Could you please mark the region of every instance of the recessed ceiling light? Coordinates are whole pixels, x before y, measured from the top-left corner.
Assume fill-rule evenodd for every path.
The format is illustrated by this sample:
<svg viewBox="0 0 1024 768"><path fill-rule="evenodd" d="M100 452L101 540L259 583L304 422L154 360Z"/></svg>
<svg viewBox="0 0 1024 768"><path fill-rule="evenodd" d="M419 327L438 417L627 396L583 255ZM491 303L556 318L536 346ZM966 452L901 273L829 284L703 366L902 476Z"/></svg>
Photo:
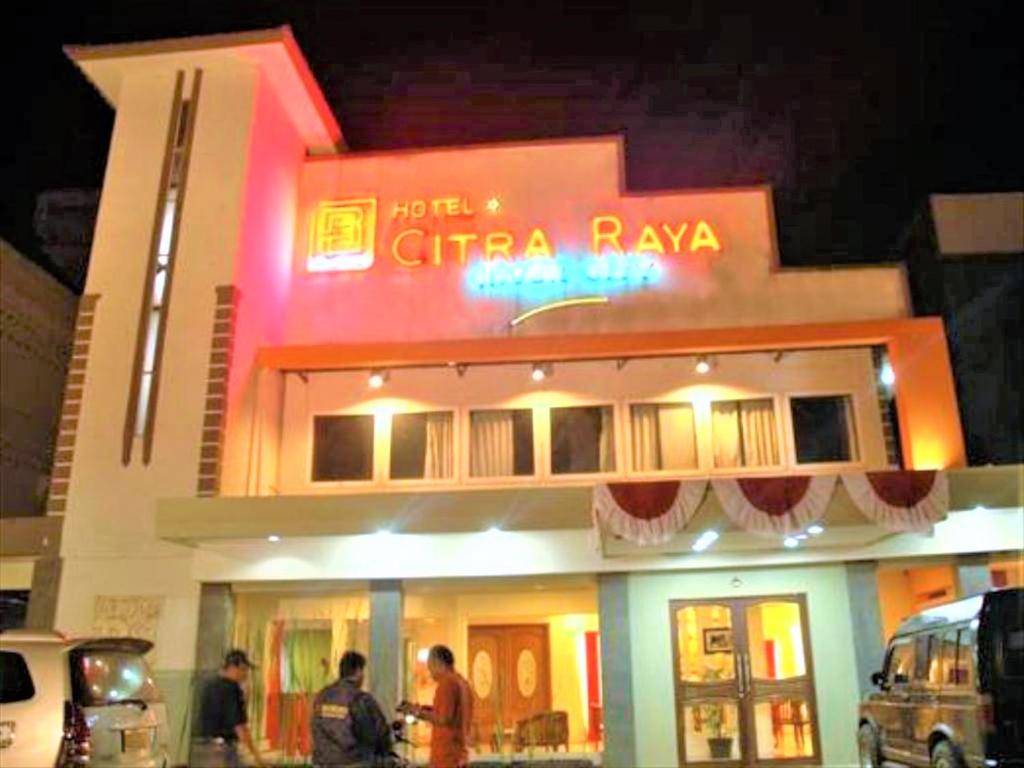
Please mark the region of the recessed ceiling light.
<svg viewBox="0 0 1024 768"><path fill-rule="evenodd" d="M701 552L709 548L719 537L719 533L713 529L709 529L700 534L700 535L691 546L692 551L697 552Z"/></svg>
<svg viewBox="0 0 1024 768"><path fill-rule="evenodd" d="M275 534L267 535L267 541L271 543L276 543L280 541L281 537Z"/></svg>
<svg viewBox="0 0 1024 768"><path fill-rule="evenodd" d="M369 387L373 389L379 389L382 387L389 377L387 371L383 370L372 370L369 376L368 381Z"/></svg>
<svg viewBox="0 0 1024 768"><path fill-rule="evenodd" d="M784 547L789 548L795 548L799 546L799 540L795 537L791 536L787 536L783 541Z"/></svg>
<svg viewBox="0 0 1024 768"><path fill-rule="evenodd" d="M700 375L705 375L711 371L711 364L707 357L702 356L698 358L695 367L695 371Z"/></svg>
<svg viewBox="0 0 1024 768"><path fill-rule="evenodd" d="M812 524L806 529L808 534L812 536L817 536L822 534L825 530L823 526L819 524Z"/></svg>

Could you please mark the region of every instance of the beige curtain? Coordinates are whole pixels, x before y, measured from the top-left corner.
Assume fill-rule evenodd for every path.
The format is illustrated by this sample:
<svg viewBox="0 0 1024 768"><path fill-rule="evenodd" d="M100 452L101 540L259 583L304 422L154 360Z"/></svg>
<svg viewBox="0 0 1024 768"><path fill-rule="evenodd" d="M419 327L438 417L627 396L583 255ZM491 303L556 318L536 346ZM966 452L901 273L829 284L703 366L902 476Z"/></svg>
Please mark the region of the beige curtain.
<svg viewBox="0 0 1024 768"><path fill-rule="evenodd" d="M658 427L660 442L661 469L672 470L698 468L696 433L693 406L687 403L663 405L658 407Z"/></svg>
<svg viewBox="0 0 1024 768"><path fill-rule="evenodd" d="M495 410L471 413L470 457L470 472L472 477L510 477L515 474L514 453L514 411Z"/></svg>
<svg viewBox="0 0 1024 768"><path fill-rule="evenodd" d="M742 401L739 408L743 451L743 466L765 466L779 464L779 450L773 401L768 399Z"/></svg>
<svg viewBox="0 0 1024 768"><path fill-rule="evenodd" d="M424 479L432 479L449 478L453 476L453 424L452 414L447 412L426 413L426 429Z"/></svg>
<svg viewBox="0 0 1024 768"><path fill-rule="evenodd" d="M659 410L659 406L655 404L640 404L631 406L631 423L633 464L636 471L654 471L662 468L661 444Z"/></svg>
<svg viewBox="0 0 1024 768"><path fill-rule="evenodd" d="M615 468L614 445L614 409L610 407L601 407L601 425L599 453L600 472L612 472Z"/></svg>
<svg viewBox="0 0 1024 768"><path fill-rule="evenodd" d="M735 401L727 401L712 403L712 428L714 467L719 468L729 468L742 466L742 460L739 415L739 403Z"/></svg>

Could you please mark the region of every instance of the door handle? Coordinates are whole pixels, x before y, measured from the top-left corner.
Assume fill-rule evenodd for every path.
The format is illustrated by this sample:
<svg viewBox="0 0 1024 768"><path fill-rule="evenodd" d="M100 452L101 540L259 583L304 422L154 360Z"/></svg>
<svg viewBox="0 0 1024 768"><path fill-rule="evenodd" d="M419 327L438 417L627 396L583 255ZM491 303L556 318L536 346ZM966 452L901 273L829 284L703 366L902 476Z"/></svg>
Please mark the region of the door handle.
<svg viewBox="0 0 1024 768"><path fill-rule="evenodd" d="M749 683L747 676L745 658L745 654L737 651L736 658L737 679L739 696L742 698L747 695Z"/></svg>

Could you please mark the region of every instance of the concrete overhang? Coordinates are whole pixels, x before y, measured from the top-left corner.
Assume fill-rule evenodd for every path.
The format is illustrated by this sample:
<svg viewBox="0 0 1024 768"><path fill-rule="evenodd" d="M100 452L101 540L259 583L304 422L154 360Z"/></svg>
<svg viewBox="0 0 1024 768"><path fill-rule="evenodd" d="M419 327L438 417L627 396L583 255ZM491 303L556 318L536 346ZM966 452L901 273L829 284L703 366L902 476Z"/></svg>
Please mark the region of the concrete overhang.
<svg viewBox="0 0 1024 768"><path fill-rule="evenodd" d="M113 107L117 107L121 82L126 73L142 66L154 66L171 69L200 68L231 60L255 64L265 75L310 151L319 154L333 152L345 147L341 129L288 25L276 28L235 33L104 45L67 45L63 50Z"/></svg>
<svg viewBox="0 0 1024 768"><path fill-rule="evenodd" d="M194 546L209 542L263 539L271 535L292 538L352 536L370 534L385 530L405 534L458 534L483 532L495 526L509 532L585 530L591 527L591 485L580 486L514 487L499 489L463 489L442 491L353 493L325 495L167 499L159 501L156 516L157 535L164 540ZM705 529L714 528L723 535L714 548L718 551L766 550L779 547L781 543L740 531L725 517L714 494L709 493L686 530L661 547L640 547L606 536L601 543L606 557L669 554L687 552L695 539ZM991 509L1020 509L1024 504L1024 465L950 470L951 511L969 511L981 506ZM802 547L848 549L869 546L893 535L867 521L855 508L844 487L839 485L824 517L825 533L803 543Z"/></svg>
<svg viewBox="0 0 1024 768"><path fill-rule="evenodd" d="M60 554L63 516L33 516L0 518L0 558L31 558L56 557Z"/></svg>

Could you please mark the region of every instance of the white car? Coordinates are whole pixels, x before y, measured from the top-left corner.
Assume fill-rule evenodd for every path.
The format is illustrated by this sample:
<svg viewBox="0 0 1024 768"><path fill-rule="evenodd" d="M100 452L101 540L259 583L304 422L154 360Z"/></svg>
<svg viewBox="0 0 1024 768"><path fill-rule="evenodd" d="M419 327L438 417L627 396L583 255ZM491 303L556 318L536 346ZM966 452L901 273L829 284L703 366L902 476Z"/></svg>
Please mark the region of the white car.
<svg viewBox="0 0 1024 768"><path fill-rule="evenodd" d="M169 764L167 711L144 656L153 647L149 641L126 638L71 640L57 633L25 630L11 630L0 633L0 765L22 768L67 768L90 765L117 768L164 768Z"/></svg>

